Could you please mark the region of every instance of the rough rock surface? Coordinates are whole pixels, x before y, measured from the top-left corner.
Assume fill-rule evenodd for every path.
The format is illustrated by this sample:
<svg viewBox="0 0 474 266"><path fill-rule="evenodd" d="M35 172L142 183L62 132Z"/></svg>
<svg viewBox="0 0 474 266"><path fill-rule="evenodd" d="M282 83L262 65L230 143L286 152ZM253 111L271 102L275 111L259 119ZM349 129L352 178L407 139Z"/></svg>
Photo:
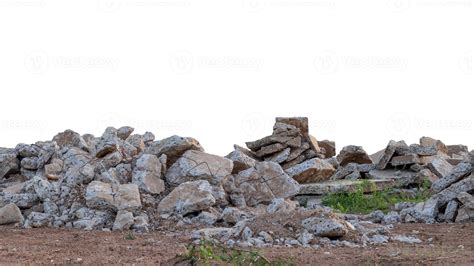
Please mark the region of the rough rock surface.
<svg viewBox="0 0 474 266"><path fill-rule="evenodd" d="M371 164L372 162L371 158L369 156L361 146L357 146L351 145L350 146L346 146L341 150L337 156L337 159L340 165L343 166L347 165L349 163L367 164Z"/></svg>
<svg viewBox="0 0 474 266"><path fill-rule="evenodd" d="M15 204L11 203L10 203L1 208L0 209L0 225L4 225L8 224L19 223L23 222L23 217L20 210Z"/></svg>
<svg viewBox="0 0 474 266"><path fill-rule="evenodd" d="M157 156L150 154L143 154L136 161L134 169L132 173L132 183L138 185L139 189L145 192L153 194L159 194L165 190L165 184L162 178L162 163Z"/></svg>
<svg viewBox="0 0 474 266"><path fill-rule="evenodd" d="M314 158L301 163L296 165L290 168L285 170L288 175L300 183L307 183L323 181L328 180L336 171L332 165L324 160L318 158Z"/></svg>
<svg viewBox="0 0 474 266"><path fill-rule="evenodd" d="M213 184L219 184L224 178L232 173L233 169L233 163L231 160L215 155L193 150L189 150L183 154L183 156L176 161L168 170L165 175L167 182L174 185L178 185L184 182L198 180L206 180Z"/></svg>
<svg viewBox="0 0 474 266"><path fill-rule="evenodd" d="M185 215L192 212L208 209L210 207L216 202L215 198L212 195L212 188L208 181L202 180L195 181L191 181L183 183L178 186L159 203L158 209L161 214L169 215L175 213L181 215Z"/></svg>
<svg viewBox="0 0 474 266"><path fill-rule="evenodd" d="M449 175L445 176L442 178L433 183L432 188L433 191L438 192L446 188L452 184L460 180L470 174L472 169L472 165L468 162L464 162L457 165L457 166L453 168Z"/></svg>
<svg viewBox="0 0 474 266"><path fill-rule="evenodd" d="M257 162L256 155L252 155L250 151L245 151L245 148L234 145L234 151L233 151L225 157L233 162L233 165L232 174L238 174L239 172L255 166Z"/></svg>
<svg viewBox="0 0 474 266"><path fill-rule="evenodd" d="M299 185L296 181L289 177L277 163L271 162L261 162L256 164L256 166L240 172L231 183L226 185L229 194L243 195L242 196L248 206L254 206L260 203L270 203L275 198L286 198L291 197L297 194L299 190Z"/></svg>
<svg viewBox="0 0 474 266"><path fill-rule="evenodd" d="M175 135L168 138L158 141L153 142L146 148L145 153L149 154L153 154L159 157L164 153L167 157L167 167L169 167L173 164L188 150L205 151L200 144L196 139L188 137L182 137Z"/></svg>
<svg viewBox="0 0 474 266"><path fill-rule="evenodd" d="M342 237L348 233L348 228L346 223L333 218L316 217L312 217L306 219L301 222L304 228L318 236L323 237L335 238Z"/></svg>

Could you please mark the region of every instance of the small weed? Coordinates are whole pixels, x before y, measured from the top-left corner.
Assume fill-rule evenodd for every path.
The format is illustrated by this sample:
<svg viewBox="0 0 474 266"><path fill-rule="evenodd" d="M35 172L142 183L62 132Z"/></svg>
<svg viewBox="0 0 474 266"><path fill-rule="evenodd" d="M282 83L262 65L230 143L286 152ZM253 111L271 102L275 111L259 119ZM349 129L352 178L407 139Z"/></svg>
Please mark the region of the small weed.
<svg viewBox="0 0 474 266"><path fill-rule="evenodd" d="M329 194L324 197L322 203L327 206L331 207L345 213L351 213L366 214L376 210L380 210L386 212L390 210L390 207L399 202L420 202L426 200L430 195L428 188L431 184L424 182L420 184L418 192L414 195L409 195L402 193L394 193L394 190L387 189L380 191L376 191L370 194L364 194L368 187L375 184L365 181L363 181L358 187L355 192L349 192Z"/></svg>
<svg viewBox="0 0 474 266"><path fill-rule="evenodd" d="M133 231L129 231L124 235L124 239L127 240L135 240L136 237L135 236L133 233Z"/></svg>
<svg viewBox="0 0 474 266"><path fill-rule="evenodd" d="M270 261L257 251L236 249L223 246L206 241L202 241L199 245L192 244L188 246L188 251L184 258L190 261L194 265L211 265L217 262L220 262L233 265L272 265L278 266L295 265L293 262L280 260L272 262Z"/></svg>

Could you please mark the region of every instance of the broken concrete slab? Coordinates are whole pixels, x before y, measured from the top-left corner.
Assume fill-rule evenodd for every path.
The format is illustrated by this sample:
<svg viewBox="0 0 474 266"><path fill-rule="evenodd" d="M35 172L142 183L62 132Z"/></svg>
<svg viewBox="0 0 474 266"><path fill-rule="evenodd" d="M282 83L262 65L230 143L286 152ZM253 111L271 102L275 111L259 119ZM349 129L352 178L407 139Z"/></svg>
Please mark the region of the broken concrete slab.
<svg viewBox="0 0 474 266"><path fill-rule="evenodd" d="M256 152L257 156L262 158L262 157L284 150L287 146L284 144L279 143L275 143L270 145L269 145L261 148Z"/></svg>
<svg viewBox="0 0 474 266"><path fill-rule="evenodd" d="M217 184L221 182L223 178L231 174L233 170L233 162L226 158L194 150L188 150L169 168L165 175L166 181L171 184L178 185L187 181L202 180L206 180L213 184Z"/></svg>
<svg viewBox="0 0 474 266"><path fill-rule="evenodd" d="M449 175L452 171L454 167L442 157L441 156L437 156L436 158L429 163L428 163L427 167L435 174L440 178L442 178Z"/></svg>
<svg viewBox="0 0 474 266"><path fill-rule="evenodd" d="M450 174L440 179L433 183L431 189L435 192L437 193L448 187L452 184L462 179L471 173L472 167L473 166L469 163L467 162L463 162L454 167Z"/></svg>
<svg viewBox="0 0 474 266"><path fill-rule="evenodd" d="M240 172L234 179L231 187L227 186L227 192L231 194L238 194L242 195L245 201L248 206L254 206L260 203L270 203L275 198L286 198L291 197L297 194L299 190L299 186L298 182L288 176L283 170L279 164L272 162L258 162L255 167Z"/></svg>
<svg viewBox="0 0 474 266"><path fill-rule="evenodd" d="M394 155L396 150L397 144L398 143L390 139L390 141L385 149L380 155L376 154L375 158L379 158L377 162L377 169L381 170L385 169L390 161Z"/></svg>
<svg viewBox="0 0 474 266"><path fill-rule="evenodd" d="M396 182L397 186L405 186L409 184L413 184L416 183L417 179L417 173L415 172L410 171L406 170L398 170L394 169L382 170L375 169L370 171L365 176L370 179L387 180L385 179L393 180Z"/></svg>
<svg viewBox="0 0 474 266"><path fill-rule="evenodd" d="M167 158L167 162L166 164L167 168L171 167L185 152L189 150L204 151L203 147L200 144L196 139L189 137L183 137L175 135L159 141L155 141L151 143L145 150L145 154L153 154L159 157L163 154L166 154Z"/></svg>
<svg viewBox="0 0 474 266"><path fill-rule="evenodd" d="M301 184L300 189L298 195L324 195L329 193L350 192L354 192L358 190L356 189L362 188L364 191L366 193L384 190L384 189L394 187L395 181L391 179L381 179L379 180L345 180L329 181L318 183ZM368 184L365 187L364 184Z"/></svg>
<svg viewBox="0 0 474 266"><path fill-rule="evenodd" d="M393 166L402 166L416 164L420 163L420 161L418 155L414 154L407 154L409 155L404 155L396 156L391 159L390 164Z"/></svg>
<svg viewBox="0 0 474 266"><path fill-rule="evenodd" d="M444 152L442 153L448 154L448 150L446 146L442 141L429 137L423 136L425 137L420 138L420 145L423 147L435 147L437 151Z"/></svg>
<svg viewBox="0 0 474 266"><path fill-rule="evenodd" d="M459 145L447 145L447 154L448 156L453 157L453 155L457 155L464 156L470 153L467 146L465 145L457 144Z"/></svg>
<svg viewBox="0 0 474 266"><path fill-rule="evenodd" d="M321 159L317 158L313 158L304 162L287 169L285 172L291 177L300 183L306 183L317 182L327 180L335 173L334 167L329 163Z"/></svg>
<svg viewBox="0 0 474 266"><path fill-rule="evenodd" d="M289 157L291 150L291 148L287 148L283 150L274 154L271 156L265 158L265 161L270 161L275 162L280 164L286 161Z"/></svg>
<svg viewBox="0 0 474 266"><path fill-rule="evenodd" d="M337 156L337 159L342 167L349 163L354 162L352 163L365 164L370 164L373 162L365 151L361 146L350 145L344 147Z"/></svg>
<svg viewBox="0 0 474 266"><path fill-rule="evenodd" d="M474 190L474 176L472 173L470 176L458 182L453 184L440 192L430 197L438 200L440 204L440 206L444 206L446 204L450 201L457 198L458 195L462 192L468 192L472 190Z"/></svg>
<svg viewBox="0 0 474 266"><path fill-rule="evenodd" d="M232 174L236 174L240 172L249 168L254 167L257 162L257 161L254 157L249 154L250 151L244 152L243 150L244 148L236 145L235 144L234 149L234 151L233 151L225 157L233 161L233 165ZM235 146L236 146L239 148L235 148Z"/></svg>
<svg viewBox="0 0 474 266"><path fill-rule="evenodd" d="M318 145L319 147L324 149L324 152L325 158L330 158L335 156L336 154L336 145L334 141L326 140L321 140L323 141L318 141Z"/></svg>

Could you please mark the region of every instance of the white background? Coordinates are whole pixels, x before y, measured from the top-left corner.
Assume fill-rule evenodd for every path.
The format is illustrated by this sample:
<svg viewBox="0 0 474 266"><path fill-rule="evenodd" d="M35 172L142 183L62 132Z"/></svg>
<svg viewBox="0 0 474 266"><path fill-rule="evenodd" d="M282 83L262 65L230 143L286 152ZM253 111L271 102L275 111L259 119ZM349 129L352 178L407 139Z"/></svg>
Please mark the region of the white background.
<svg viewBox="0 0 474 266"><path fill-rule="evenodd" d="M0 146L13 147L20 142L30 143L40 140L50 140L56 133L69 128L81 133L101 134L106 126L132 125L139 134L150 130L160 139L174 134L196 137L208 152L223 155L231 151L233 144L257 139L271 133L275 116L309 116L310 132L319 139L336 140L338 150L349 144L361 145L370 153L384 148L390 139L403 139L412 144L425 135L441 139L448 144L464 143L473 148L473 91L474 8L471 0L382 0L360 1L312 0L281 1L275 0L237 1L143 0L91 1L0 0Z"/></svg>

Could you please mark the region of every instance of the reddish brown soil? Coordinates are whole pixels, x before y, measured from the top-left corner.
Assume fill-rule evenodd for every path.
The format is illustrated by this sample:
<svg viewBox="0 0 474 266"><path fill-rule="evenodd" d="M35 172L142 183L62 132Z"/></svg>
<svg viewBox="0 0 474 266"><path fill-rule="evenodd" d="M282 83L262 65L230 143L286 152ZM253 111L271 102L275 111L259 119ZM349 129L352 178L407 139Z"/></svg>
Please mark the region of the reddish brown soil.
<svg viewBox="0 0 474 266"><path fill-rule="evenodd" d="M87 232L78 230L34 229L28 230L2 226L0 230L0 264L20 263L49 264L53 263L58 264L121 264L125 263L144 264L153 264L170 262L178 254L186 253L186 245L190 242L189 233L182 232L174 233L154 232L140 235L135 234L133 239L126 233L96 232L98 231ZM345 247L312 249L298 248L270 248L261 250L267 258L291 261L298 265L376 265L380 264L387 265L413 264L428 265L474 265L473 249L474 245L474 224L460 225L441 224L437 225L411 224L398 225L393 231L394 234L414 235L423 240L422 244L412 244L392 243L375 247L357 248L349 248ZM427 240L432 237L431 243Z"/></svg>

